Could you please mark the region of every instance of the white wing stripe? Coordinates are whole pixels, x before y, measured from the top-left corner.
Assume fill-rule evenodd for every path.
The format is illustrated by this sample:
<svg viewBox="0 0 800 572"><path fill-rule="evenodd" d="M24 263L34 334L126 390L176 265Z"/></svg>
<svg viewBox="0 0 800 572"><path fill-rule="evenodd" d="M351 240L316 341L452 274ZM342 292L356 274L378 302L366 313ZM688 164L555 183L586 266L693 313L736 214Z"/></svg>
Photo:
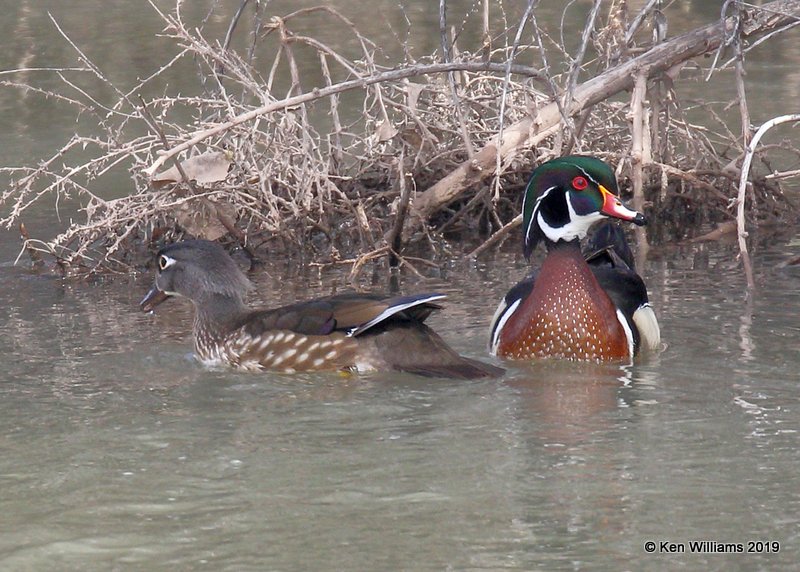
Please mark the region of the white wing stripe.
<svg viewBox="0 0 800 572"><path fill-rule="evenodd" d="M347 336L353 337L360 334L389 317L408 308L414 307L422 304L446 298L445 294L434 294L424 298L419 298L407 303L398 305L394 305L386 309L377 316L368 322L352 329L347 332Z"/></svg>

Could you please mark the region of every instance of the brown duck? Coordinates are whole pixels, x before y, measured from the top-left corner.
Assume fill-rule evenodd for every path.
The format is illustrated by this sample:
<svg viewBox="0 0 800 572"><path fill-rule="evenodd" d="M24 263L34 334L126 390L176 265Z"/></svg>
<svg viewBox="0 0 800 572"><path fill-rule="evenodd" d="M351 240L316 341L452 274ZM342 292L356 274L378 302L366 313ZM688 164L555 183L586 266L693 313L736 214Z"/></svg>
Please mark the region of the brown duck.
<svg viewBox="0 0 800 572"><path fill-rule="evenodd" d="M338 370L363 372L370 371L402 371L430 377L473 378L500 376L503 369L461 356L423 322L433 311L442 308L436 303L446 296L435 293L388 297L371 294L349 293L306 301L272 309L248 309L243 298L252 285L220 244L203 240L188 240L165 247L158 252L155 284L140 304L144 311L150 311L169 296L182 296L191 300L195 308L193 329L195 352L200 361L208 365L228 365L240 370L253 371L268 370L286 372Z"/></svg>

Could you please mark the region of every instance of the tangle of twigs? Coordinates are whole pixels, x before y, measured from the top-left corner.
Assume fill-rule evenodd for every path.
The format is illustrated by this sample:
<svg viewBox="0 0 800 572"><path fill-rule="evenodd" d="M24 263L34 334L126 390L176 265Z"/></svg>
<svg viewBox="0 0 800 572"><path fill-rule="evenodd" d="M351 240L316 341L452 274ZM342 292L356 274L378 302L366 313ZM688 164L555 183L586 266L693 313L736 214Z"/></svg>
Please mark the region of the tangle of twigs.
<svg viewBox="0 0 800 572"><path fill-rule="evenodd" d="M559 103L562 126L534 146L522 146L509 156L496 155L494 179L480 183L426 220L423 231L404 235L405 241L430 242L436 231L507 235L519 210L520 192L533 163L566 150L598 155L617 165L626 187L635 142L636 185L645 185L644 204L661 220L649 240L676 238L692 222L696 225L733 219L738 166L746 150L740 134L729 131L722 120L717 132L691 122L670 75L640 82L636 106L636 141L632 143L631 105L608 99L584 111L576 122L566 112L582 73L602 71L647 48L664 17L652 1L634 16L614 1L603 19L600 2L594 2L583 31L571 31L581 41L573 56L564 44L565 31L554 35L539 27L532 1L516 27L490 32L489 3L484 3L481 45L471 53L451 39L445 0L440 1L441 54L415 59L404 45L405 60L389 68L376 64L380 45L361 34L350 20L330 6L303 9L281 17L268 17L265 3L250 3L242 1L220 44L183 19L180 1L170 13L151 3L180 52L129 91L119 90L53 20L54 25L78 56L81 67L50 70L64 80L65 93L49 93L98 118L98 131L76 135L48 158L30 166L0 169L13 181L0 195L0 224L6 227L23 222L27 210L47 196L79 199L84 217L49 239L24 238L28 249L55 259L63 273L126 272L138 266L156 244L185 235L234 240L256 253L260 248L309 250L317 264L351 262L355 273L367 260L387 259L413 270L412 258L402 255L401 229L417 189L426 189L497 134L552 101ZM150 82L167 74L185 57L199 63L199 90L192 95L141 96ZM296 31L295 24L320 15L356 42L353 54ZM753 219L768 218L784 200L777 176L753 180L758 197ZM125 168L131 173L133 191L121 198L104 198L97 188L103 175ZM70 78L80 74L92 74L115 93L114 105L105 105ZM252 40L243 56L231 49L231 40L251 10ZM194 175L189 158L221 160L222 175L206 179ZM316 61L322 84L313 88L301 71L300 61ZM358 105L342 105L344 93L357 94ZM496 236L483 247L467 249L479 253L500 240ZM783 143L781 148L800 157L793 144ZM713 120L719 110L702 103ZM8 80L0 84L34 90ZM73 154L84 159L67 163Z"/></svg>

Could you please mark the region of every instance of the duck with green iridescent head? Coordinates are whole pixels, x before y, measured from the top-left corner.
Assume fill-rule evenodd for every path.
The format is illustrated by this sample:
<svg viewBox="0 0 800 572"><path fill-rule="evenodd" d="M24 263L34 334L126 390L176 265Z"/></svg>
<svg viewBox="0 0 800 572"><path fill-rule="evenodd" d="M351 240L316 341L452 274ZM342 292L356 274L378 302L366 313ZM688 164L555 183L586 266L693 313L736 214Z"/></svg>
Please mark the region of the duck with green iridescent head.
<svg viewBox="0 0 800 572"><path fill-rule="evenodd" d="M551 358L580 361L630 363L641 348L656 349L660 346L660 329L643 281L634 268L634 261L622 230L618 225L607 222L594 234L587 254L583 255L580 242L597 222L616 219L640 225L647 224L644 215L625 206L619 198L616 177L608 164L595 157L574 155L557 158L544 163L535 169L527 186L523 203L524 255L528 260L539 243L544 243L548 252L540 268L535 269L509 291L501 302L491 323L490 347L493 354L511 359L532 360Z"/></svg>

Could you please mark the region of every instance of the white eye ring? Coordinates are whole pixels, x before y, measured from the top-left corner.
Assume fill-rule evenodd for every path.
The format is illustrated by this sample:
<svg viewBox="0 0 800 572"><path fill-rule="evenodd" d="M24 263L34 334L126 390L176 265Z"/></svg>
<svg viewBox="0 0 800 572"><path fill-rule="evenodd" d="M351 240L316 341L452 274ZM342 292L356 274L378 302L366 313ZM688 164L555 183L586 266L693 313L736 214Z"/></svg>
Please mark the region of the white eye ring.
<svg viewBox="0 0 800 572"><path fill-rule="evenodd" d="M169 267L175 263L175 259L174 259L162 254L159 258L158 263L159 268L161 271L165 270Z"/></svg>

